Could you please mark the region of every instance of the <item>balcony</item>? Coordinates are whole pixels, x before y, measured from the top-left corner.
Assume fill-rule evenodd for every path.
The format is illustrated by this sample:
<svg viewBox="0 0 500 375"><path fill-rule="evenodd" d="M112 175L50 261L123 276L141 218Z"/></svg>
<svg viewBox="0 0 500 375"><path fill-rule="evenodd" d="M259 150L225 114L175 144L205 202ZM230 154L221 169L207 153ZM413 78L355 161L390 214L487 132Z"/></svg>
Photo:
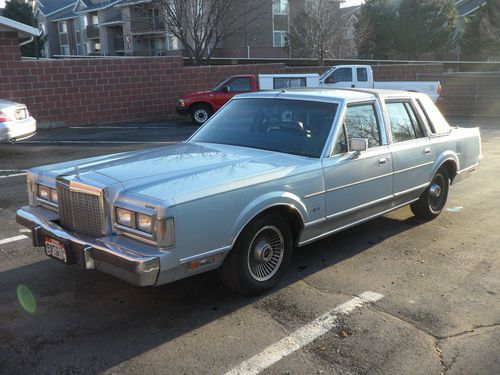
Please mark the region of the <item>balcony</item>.
<svg viewBox="0 0 500 375"><path fill-rule="evenodd" d="M86 28L87 39L99 39L99 29L98 25L89 25Z"/></svg>
<svg viewBox="0 0 500 375"><path fill-rule="evenodd" d="M131 21L131 29L133 34L144 34L157 33L161 33L165 31L165 23L161 20L157 18L147 17L139 17L141 18L136 18Z"/></svg>

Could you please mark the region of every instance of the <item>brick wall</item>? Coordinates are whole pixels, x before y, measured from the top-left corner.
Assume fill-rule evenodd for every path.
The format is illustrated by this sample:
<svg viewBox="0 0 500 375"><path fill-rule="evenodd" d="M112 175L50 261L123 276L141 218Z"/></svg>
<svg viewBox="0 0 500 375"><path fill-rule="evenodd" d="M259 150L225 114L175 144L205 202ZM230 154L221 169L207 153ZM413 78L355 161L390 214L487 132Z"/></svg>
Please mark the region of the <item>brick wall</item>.
<svg viewBox="0 0 500 375"><path fill-rule="evenodd" d="M181 56L122 58L79 59L63 60L20 60L17 33L0 33L0 98L9 99L26 103L34 116L40 124L75 124L79 125L144 121L159 121L176 118L175 106L178 98L184 93L207 89L231 75L241 74L316 72L321 73L326 67L287 68L282 64L236 65L226 66L184 67ZM416 65L374 66L375 79L380 80L388 79L415 80L418 74L442 74L442 65Z"/></svg>
<svg viewBox="0 0 500 375"><path fill-rule="evenodd" d="M0 62L13 61L20 60L21 56L19 45L19 38L17 32L10 32L0 31Z"/></svg>

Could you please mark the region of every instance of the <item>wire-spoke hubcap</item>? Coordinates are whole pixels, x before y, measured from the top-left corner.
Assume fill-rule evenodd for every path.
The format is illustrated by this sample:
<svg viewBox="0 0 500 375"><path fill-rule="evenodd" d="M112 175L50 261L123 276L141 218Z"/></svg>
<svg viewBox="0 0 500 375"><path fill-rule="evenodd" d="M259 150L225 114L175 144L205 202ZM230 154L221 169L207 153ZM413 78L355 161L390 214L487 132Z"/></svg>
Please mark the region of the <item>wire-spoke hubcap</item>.
<svg viewBox="0 0 500 375"><path fill-rule="evenodd" d="M430 187L429 190L429 203L432 209L437 210L439 210L443 199L444 180L442 176L441 175L437 175L432 182Z"/></svg>
<svg viewBox="0 0 500 375"><path fill-rule="evenodd" d="M250 245L248 253L248 269L252 277L258 281L267 281L275 275L279 268L282 262L284 254L284 239L280 230L274 226L265 226L256 233Z"/></svg>

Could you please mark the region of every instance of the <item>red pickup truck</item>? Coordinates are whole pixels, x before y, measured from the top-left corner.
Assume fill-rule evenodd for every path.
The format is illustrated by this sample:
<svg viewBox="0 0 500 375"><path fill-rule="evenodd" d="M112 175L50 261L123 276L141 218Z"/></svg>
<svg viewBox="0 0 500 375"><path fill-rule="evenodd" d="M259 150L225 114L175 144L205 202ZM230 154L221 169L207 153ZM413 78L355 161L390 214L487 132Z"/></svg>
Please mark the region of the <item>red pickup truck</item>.
<svg viewBox="0 0 500 375"><path fill-rule="evenodd" d="M237 75L229 78L222 82L212 89L208 91L204 91L183 95L178 101L177 108L177 112L182 115L190 115L193 123L196 125L200 125L207 121L210 116L219 109L236 94L248 92L254 92L259 90L257 80L254 75Z"/></svg>
<svg viewBox="0 0 500 375"><path fill-rule="evenodd" d="M178 100L177 108L177 112L182 115L191 115L192 122L196 125L200 125L207 121L209 117L224 105L236 94L252 92L263 90L282 89L292 87L319 87L319 74L261 74L257 77L253 75L236 75L229 78L219 84L214 88L208 91L197 92L184 95Z"/></svg>

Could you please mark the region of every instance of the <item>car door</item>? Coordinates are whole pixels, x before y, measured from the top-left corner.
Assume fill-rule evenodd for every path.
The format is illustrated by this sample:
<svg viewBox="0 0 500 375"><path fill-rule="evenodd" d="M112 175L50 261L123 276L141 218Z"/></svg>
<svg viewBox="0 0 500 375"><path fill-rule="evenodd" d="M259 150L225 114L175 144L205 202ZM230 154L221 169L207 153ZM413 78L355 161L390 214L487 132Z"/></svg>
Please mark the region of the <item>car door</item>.
<svg viewBox="0 0 500 375"><path fill-rule="evenodd" d="M215 95L215 110L219 109L236 94L243 93L251 91L251 83L249 77L235 77L224 85Z"/></svg>
<svg viewBox="0 0 500 375"><path fill-rule="evenodd" d="M354 84L353 79L352 67L342 67L336 69L325 78L323 82L323 86L327 87L338 88L350 88Z"/></svg>
<svg viewBox="0 0 500 375"><path fill-rule="evenodd" d="M387 142L381 123L380 109L377 103L374 101L347 105L342 128L337 131L337 137L330 157L323 159L325 182L326 232L335 230L383 211L392 205L392 165L390 161L390 148ZM358 154L349 150L349 146L351 138L364 138L368 140L368 149Z"/></svg>
<svg viewBox="0 0 500 375"><path fill-rule="evenodd" d="M413 100L409 99L393 99L385 101L391 129L392 139L391 151L392 157L392 164L394 173L393 180L393 192L396 198L401 201L408 201L419 196L429 183L430 179L430 175L435 158L435 152L426 129L418 115Z"/></svg>

